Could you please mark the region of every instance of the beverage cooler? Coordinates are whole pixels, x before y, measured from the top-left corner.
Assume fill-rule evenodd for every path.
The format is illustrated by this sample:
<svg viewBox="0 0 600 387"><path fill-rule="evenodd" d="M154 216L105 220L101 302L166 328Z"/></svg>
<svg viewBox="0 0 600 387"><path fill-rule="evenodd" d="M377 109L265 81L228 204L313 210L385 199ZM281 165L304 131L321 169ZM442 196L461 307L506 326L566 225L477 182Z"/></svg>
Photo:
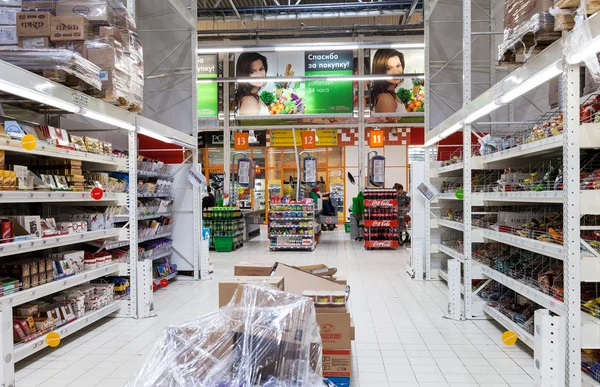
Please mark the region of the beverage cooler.
<svg viewBox="0 0 600 387"><path fill-rule="evenodd" d="M398 205L397 194L394 189L368 189L364 191L364 241L366 249L394 249L398 247Z"/></svg>

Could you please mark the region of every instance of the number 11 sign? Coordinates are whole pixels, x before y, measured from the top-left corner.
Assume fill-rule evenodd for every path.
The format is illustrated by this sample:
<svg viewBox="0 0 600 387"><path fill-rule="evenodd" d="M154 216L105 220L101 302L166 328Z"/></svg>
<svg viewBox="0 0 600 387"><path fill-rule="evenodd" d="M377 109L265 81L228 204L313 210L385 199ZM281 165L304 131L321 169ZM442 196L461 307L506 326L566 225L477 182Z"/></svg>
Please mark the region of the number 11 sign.
<svg viewBox="0 0 600 387"><path fill-rule="evenodd" d="M384 131L382 130L371 130L370 132L369 141L369 145L371 148L382 147L384 146Z"/></svg>

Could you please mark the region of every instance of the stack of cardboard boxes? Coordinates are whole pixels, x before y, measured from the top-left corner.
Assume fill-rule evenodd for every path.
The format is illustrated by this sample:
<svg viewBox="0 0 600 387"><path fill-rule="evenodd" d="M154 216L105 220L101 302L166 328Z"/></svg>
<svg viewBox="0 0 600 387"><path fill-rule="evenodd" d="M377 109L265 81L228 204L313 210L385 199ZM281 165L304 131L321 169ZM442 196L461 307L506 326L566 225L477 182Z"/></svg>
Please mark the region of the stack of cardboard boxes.
<svg viewBox="0 0 600 387"><path fill-rule="evenodd" d="M279 263L240 263L234 266L235 277L219 282L219 308L227 305L232 299L239 285L251 282L261 282L269 284L290 293L301 295L307 291L324 292L342 292L348 296L349 292L345 279L335 278L336 269L321 265L294 267ZM337 385L348 385L352 374L351 342L354 338L354 327L347 306L319 305L315 304L316 320L320 327L322 346L322 375Z"/></svg>
<svg viewBox="0 0 600 387"><path fill-rule="evenodd" d="M0 0L0 48L3 46L8 46L15 45L18 43L16 23L17 19L17 14L20 10L21 0Z"/></svg>
<svg viewBox="0 0 600 387"><path fill-rule="evenodd" d="M64 71L59 71L54 68L44 69L43 76L89 93L108 102L140 108L143 106L143 56L141 42L137 35L135 23L122 4L114 0L67 0L49 1L23 0L20 8L4 6L4 0L0 2L0 44L18 45L22 50L43 49L70 50L100 68L98 83L73 84ZM4 19L12 21L14 16L13 28L17 31L14 39L2 39L8 33L2 31L2 23ZM48 53L37 52L40 58Z"/></svg>

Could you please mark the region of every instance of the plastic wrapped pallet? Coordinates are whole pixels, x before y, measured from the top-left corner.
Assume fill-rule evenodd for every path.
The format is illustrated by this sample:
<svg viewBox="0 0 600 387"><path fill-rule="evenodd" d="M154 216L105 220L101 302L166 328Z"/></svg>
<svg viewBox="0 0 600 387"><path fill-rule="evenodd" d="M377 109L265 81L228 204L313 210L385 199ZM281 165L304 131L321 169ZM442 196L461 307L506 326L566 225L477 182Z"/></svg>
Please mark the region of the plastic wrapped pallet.
<svg viewBox="0 0 600 387"><path fill-rule="evenodd" d="M504 15L504 35L503 40L498 49L498 60L503 60L507 52L523 48L526 60L531 55L540 42L550 42L560 38L560 32L554 32L555 20L550 11L553 5L552 0L529 1L527 0L508 0L505 2Z"/></svg>
<svg viewBox="0 0 600 387"><path fill-rule="evenodd" d="M190 321L166 328L151 352L143 367L130 387L187 387L264 386L275 387L324 386L321 375L321 341L312 299L284 292L263 284L249 284L239 287L231 302L217 311Z"/></svg>

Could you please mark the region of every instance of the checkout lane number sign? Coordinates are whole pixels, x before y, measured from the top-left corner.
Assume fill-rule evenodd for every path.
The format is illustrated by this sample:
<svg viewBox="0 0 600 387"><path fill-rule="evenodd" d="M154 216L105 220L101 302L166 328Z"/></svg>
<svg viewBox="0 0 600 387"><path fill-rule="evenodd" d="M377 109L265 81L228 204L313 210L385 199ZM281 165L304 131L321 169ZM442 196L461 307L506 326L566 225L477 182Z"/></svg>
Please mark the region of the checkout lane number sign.
<svg viewBox="0 0 600 387"><path fill-rule="evenodd" d="M249 133L247 132L240 132L238 133L234 133L234 149L237 150L247 150L249 147L249 143L248 141L249 137Z"/></svg>
<svg viewBox="0 0 600 387"><path fill-rule="evenodd" d="M316 136L315 132L311 131L302 131L301 133L302 143L302 147L306 149L316 148Z"/></svg>

